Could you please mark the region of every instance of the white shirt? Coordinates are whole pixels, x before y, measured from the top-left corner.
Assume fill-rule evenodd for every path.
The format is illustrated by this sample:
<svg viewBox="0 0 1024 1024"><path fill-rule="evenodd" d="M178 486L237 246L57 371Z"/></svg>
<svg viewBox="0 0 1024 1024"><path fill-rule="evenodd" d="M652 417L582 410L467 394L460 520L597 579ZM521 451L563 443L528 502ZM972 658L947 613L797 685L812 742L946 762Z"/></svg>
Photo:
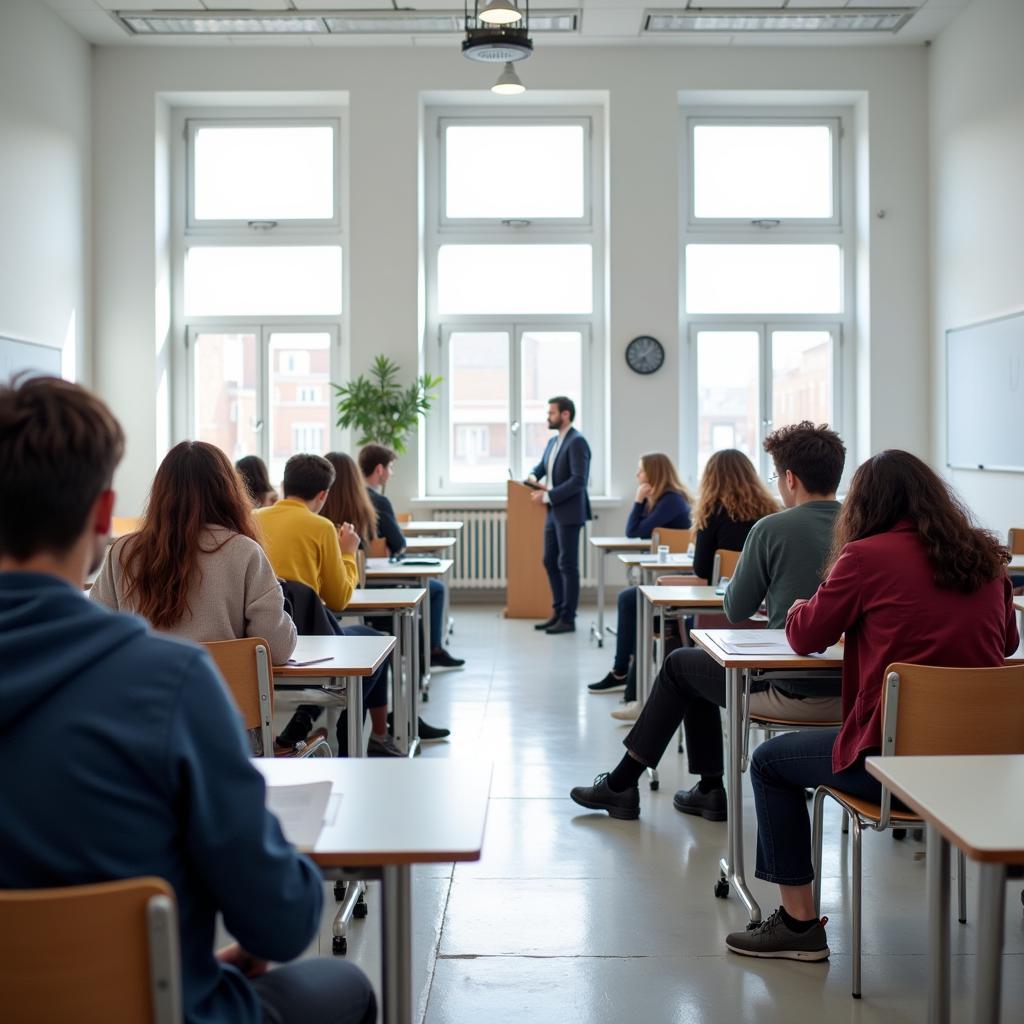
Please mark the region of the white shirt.
<svg viewBox="0 0 1024 1024"><path fill-rule="evenodd" d="M571 423L559 432L556 442L552 448L546 463L546 476L549 490L553 483L552 476L553 472L553 468L561 447L568 432L572 427ZM546 504L550 504L550 499L548 491L545 491L542 501Z"/></svg>

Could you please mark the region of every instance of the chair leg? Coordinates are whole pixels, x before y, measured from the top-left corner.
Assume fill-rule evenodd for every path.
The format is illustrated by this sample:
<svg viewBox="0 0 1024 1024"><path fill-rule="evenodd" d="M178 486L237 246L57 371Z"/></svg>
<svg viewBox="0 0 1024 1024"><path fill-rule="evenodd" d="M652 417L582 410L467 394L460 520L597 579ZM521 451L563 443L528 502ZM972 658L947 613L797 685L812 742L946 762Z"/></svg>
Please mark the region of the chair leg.
<svg viewBox="0 0 1024 1024"><path fill-rule="evenodd" d="M848 812L844 809L843 813L842 830L842 834L849 834L849 825L850 817Z"/></svg>
<svg viewBox="0 0 1024 1024"><path fill-rule="evenodd" d="M861 999L861 960L862 926L861 922L862 904L861 884L862 880L862 829L859 821L855 816L851 816L852 844L852 964L852 996L856 999Z"/></svg>
<svg viewBox="0 0 1024 1024"><path fill-rule="evenodd" d="M681 723L678 731L677 738L677 750L680 755L684 752L684 738L683 727Z"/></svg>
<svg viewBox="0 0 1024 1024"><path fill-rule="evenodd" d="M960 924L965 924L967 920L966 891L966 860L965 855L962 850L957 850L957 857L958 904L958 920Z"/></svg>
<svg viewBox="0 0 1024 1024"><path fill-rule="evenodd" d="M824 803L827 793L823 788L817 788L814 793L812 807L812 863L813 869L812 896L816 914L820 915L821 875L821 868L823 856L823 811Z"/></svg>

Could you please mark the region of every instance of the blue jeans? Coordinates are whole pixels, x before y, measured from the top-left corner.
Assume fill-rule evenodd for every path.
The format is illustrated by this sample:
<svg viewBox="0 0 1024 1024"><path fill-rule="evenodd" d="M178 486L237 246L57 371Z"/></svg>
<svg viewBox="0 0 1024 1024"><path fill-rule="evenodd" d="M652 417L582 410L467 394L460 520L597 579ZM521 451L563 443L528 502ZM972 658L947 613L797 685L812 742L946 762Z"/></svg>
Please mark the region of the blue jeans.
<svg viewBox="0 0 1024 1024"><path fill-rule="evenodd" d="M770 739L757 747L751 759L751 777L756 809L758 829L755 877L781 885L794 886L812 883L813 877L810 825L805 789L828 785L875 803L881 798L881 784L868 774L861 761L840 773L832 771L832 751L839 729L828 729L790 733Z"/></svg>
<svg viewBox="0 0 1024 1024"><path fill-rule="evenodd" d="M574 624L579 598L580 587L579 566L579 538L582 524L558 525L549 510L545 526L543 563L547 573L551 590L554 614L561 621Z"/></svg>
<svg viewBox="0 0 1024 1024"><path fill-rule="evenodd" d="M617 601L618 611L616 644L613 671L620 676L628 672L630 659L636 655L637 615L637 587L628 587L619 593Z"/></svg>
<svg viewBox="0 0 1024 1024"><path fill-rule="evenodd" d="M441 580L434 578L428 579L430 606L430 643L432 648L437 648L443 646L444 634L444 617L445 587Z"/></svg>
<svg viewBox="0 0 1024 1024"><path fill-rule="evenodd" d="M261 1005L264 1024L306 1024L311 1021L320 1024L375 1024L377 1017L376 999L369 981L363 972L352 964L337 960L311 958L278 967L250 982Z"/></svg>

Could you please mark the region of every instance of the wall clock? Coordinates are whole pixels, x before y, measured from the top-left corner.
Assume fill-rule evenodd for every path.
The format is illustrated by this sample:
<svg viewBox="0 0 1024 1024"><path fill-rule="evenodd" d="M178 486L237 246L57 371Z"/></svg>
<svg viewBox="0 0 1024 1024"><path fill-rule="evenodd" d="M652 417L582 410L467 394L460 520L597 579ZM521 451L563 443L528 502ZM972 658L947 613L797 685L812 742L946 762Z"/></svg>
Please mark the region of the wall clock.
<svg viewBox="0 0 1024 1024"><path fill-rule="evenodd" d="M664 363L665 353L662 344L652 336L642 335L631 340L627 346L625 354L628 366L635 372L646 375L656 372Z"/></svg>

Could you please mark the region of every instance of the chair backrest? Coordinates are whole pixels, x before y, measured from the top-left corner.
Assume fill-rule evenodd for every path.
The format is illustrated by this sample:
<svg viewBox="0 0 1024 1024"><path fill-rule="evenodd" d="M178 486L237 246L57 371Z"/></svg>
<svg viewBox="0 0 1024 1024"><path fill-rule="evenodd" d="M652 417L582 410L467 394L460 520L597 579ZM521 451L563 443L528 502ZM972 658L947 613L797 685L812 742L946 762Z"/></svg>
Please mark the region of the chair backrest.
<svg viewBox="0 0 1024 1024"><path fill-rule="evenodd" d="M1008 547L1013 554L1024 554L1024 527L1019 528L1011 528L1008 532Z"/></svg>
<svg viewBox="0 0 1024 1024"><path fill-rule="evenodd" d="M723 577L731 578L735 573L741 552L727 549L717 549L715 554L711 581L711 585L717 585Z"/></svg>
<svg viewBox="0 0 1024 1024"><path fill-rule="evenodd" d="M142 520L138 517L114 516L111 521L111 533L114 538L118 538L131 533L137 532Z"/></svg>
<svg viewBox="0 0 1024 1024"><path fill-rule="evenodd" d="M692 575L669 574L657 577L655 583L660 586L699 586L705 584L702 579Z"/></svg>
<svg viewBox="0 0 1024 1024"><path fill-rule="evenodd" d="M654 553L660 545L667 545L671 553L685 553L692 541L693 531L689 529L678 529L658 528L652 532L651 549Z"/></svg>
<svg viewBox="0 0 1024 1024"><path fill-rule="evenodd" d="M411 522L413 517L411 513L399 513L396 518L399 523L406 523Z"/></svg>
<svg viewBox="0 0 1024 1024"><path fill-rule="evenodd" d="M367 548L367 557L375 558L388 557L389 553L386 539L382 538L376 538L368 543Z"/></svg>
<svg viewBox="0 0 1024 1024"><path fill-rule="evenodd" d="M367 555L365 550L361 548L356 551L356 562L358 577L358 583L360 588L366 588L366 561Z"/></svg>
<svg viewBox="0 0 1024 1024"><path fill-rule="evenodd" d="M273 756L273 728L272 672L270 664L269 645L259 637L208 643L203 645L211 656L224 679L243 717L245 730L260 729L264 756Z"/></svg>
<svg viewBox="0 0 1024 1024"><path fill-rule="evenodd" d="M1 1017L9 1021L74 1022L78 1024L110 1024L121 1021L142 1024L180 1024L182 1017L178 930L173 891L165 881L151 876L127 880L61 888L0 891L0 991L3 995Z"/></svg>

